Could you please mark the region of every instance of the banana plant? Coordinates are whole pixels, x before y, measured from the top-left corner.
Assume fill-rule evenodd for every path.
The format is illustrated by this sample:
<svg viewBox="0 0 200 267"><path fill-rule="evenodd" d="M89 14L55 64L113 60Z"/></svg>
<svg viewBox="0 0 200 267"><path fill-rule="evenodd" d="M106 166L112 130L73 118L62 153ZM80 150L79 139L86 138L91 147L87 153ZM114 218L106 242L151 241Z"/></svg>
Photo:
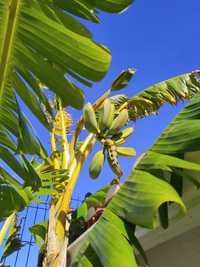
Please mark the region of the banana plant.
<svg viewBox="0 0 200 267"><path fill-rule="evenodd" d="M89 145L94 146L93 142L98 142L102 145L102 149L96 153L91 163L89 171L91 178L96 179L99 175L106 158L116 176L107 186L95 193L86 197L85 201L76 211L72 212L71 224L69 230L68 262L68 266L128 266L133 267L140 266L134 253L138 250L148 267L148 260L135 232L136 225L151 229L160 225L166 229L169 223L168 210L174 201L179 207L182 214L186 214L186 208L181 198L183 189L183 180L187 179L199 188L199 175L200 167L197 158L199 151L199 105L200 97L199 93L200 85L198 80L199 72L188 73L154 85L129 99L126 95L107 96L102 104L101 99L92 105L88 104L84 107L83 118L85 128L94 136ZM164 103L176 104L180 100L192 98L188 104L167 127L152 147L138 159L131 173L124 183L120 182L123 167L119 165L118 156L135 156L134 149L120 147L133 132L133 128L127 127L129 123L151 114L155 114Z"/></svg>
<svg viewBox="0 0 200 267"><path fill-rule="evenodd" d="M140 252L148 266L148 261L135 233L136 225L148 228L155 228L160 224L165 228L169 225L168 211L172 202L178 205L182 214L186 214L186 209L181 197L182 180L187 179L199 187L198 176L200 165L195 163L194 151L199 151L199 111L198 107L200 86L198 71L178 76L154 85L130 98L122 94L116 94L116 91L124 88L135 73L134 69L129 69L120 74L107 91L93 104L87 103L83 109L83 114L78 123L73 136L68 136L72 122L72 115L65 110L59 97L55 95L53 108L56 113L53 128L50 132L51 152L50 156L43 160L37 160L30 162L32 169L43 183L36 188L32 188L32 184L24 188L31 191L32 195L31 201L37 201L36 197L44 192L51 196L48 222L43 222L30 228L40 248L38 266L123 266L139 267L135 254L136 249ZM168 103L175 105L178 101L191 98L190 102L161 135L152 147L136 163L129 177L122 184L123 167L118 159L122 156L130 157L135 156L135 148L124 146L128 137L135 133L131 122L156 113L163 104ZM98 142L101 149L94 155L90 165L89 174L93 180L99 177L105 161L107 160L115 176L110 183L96 193L89 195L77 210L71 210L70 205L73 191L84 163L91 152ZM81 133L85 128L88 132L88 136L83 141ZM4 217L11 216L17 209L11 209ZM15 181L7 180L13 187ZM3 182L7 176L3 174L2 178Z"/></svg>
<svg viewBox="0 0 200 267"><path fill-rule="evenodd" d="M135 73L133 69L125 70L115 79L110 88L94 104L88 103L83 108L83 114L78 122L73 137L69 136L73 115L68 113L66 107L71 106L78 109L83 107L84 97L82 90L69 77L87 86L91 86L93 82L100 81L106 73L111 59L108 49L92 41L92 35L77 17L98 23L99 19L97 15L99 10L111 13L123 12L133 0L86 0L50 0L42 1L16 0L6 1L0 0L0 17L2 22L0 29L0 158L4 162L0 169L0 220L5 222L0 233L0 243L9 234L2 259L21 247L17 232L17 213L23 210L32 202L40 202L39 196L49 195L51 199L48 222L43 222L30 228L40 248L38 266L49 267L82 266L87 267L138 266L135 251L139 251L148 265L148 260L134 232L137 225L149 228L157 227L159 223L165 228L169 225L168 210L172 202L177 203L182 213L187 211L181 198L183 189L183 179L187 179L199 187L198 176L200 165L195 162L200 149L199 134L199 71L181 75L151 86L131 98L125 95L115 93L125 88ZM119 159L122 156L131 157L136 155L134 148L124 146L128 137L135 133L131 122L156 113L164 103L175 105L180 101L192 99L188 105L174 120L150 149L137 162L125 183L120 182L124 171ZM86 198L80 207L75 211L69 208L74 188L81 172L83 165L97 142L101 148L95 155L90 165L89 174L93 180L100 176L105 161L107 160L115 176L104 188ZM46 150L27 117L20 109L22 100L25 104L48 131L51 147ZM88 130L88 136L82 141L82 129Z"/></svg>

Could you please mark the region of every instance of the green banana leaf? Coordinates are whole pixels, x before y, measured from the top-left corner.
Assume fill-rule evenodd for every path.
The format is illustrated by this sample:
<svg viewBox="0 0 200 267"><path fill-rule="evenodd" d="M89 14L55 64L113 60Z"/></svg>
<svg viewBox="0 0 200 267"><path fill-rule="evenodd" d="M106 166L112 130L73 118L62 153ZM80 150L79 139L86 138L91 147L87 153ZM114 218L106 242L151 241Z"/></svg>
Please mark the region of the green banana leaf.
<svg viewBox="0 0 200 267"><path fill-rule="evenodd" d="M1 194L0 203L0 221L7 217L14 212L17 212L22 210L27 206L29 205L32 198L31 192L27 189L22 186L16 179L7 172L1 168L0 171L0 196Z"/></svg>
<svg viewBox="0 0 200 267"><path fill-rule="evenodd" d="M126 266L137 266L135 259L133 247L135 242L132 237L134 235L134 231L128 230L128 226L137 224L138 225L150 228L156 227L158 224L157 211L159 206L166 202L171 201L176 202L180 207L181 212L185 213L185 207L177 192L167 183L159 179L148 173L140 171L134 171L127 180L105 209L103 214L98 221L69 246L69 254L71 257L71 266L79 266L79 261L84 262L85 266L98 266L96 262L100 262L102 266L122 266L123 261ZM92 248L97 257L94 258L88 257L88 247ZM152 190L148 191L150 187ZM88 199L92 197L91 195Z"/></svg>
<svg viewBox="0 0 200 267"><path fill-rule="evenodd" d="M130 244L130 239L126 227L125 223L117 216L109 210L106 210L99 220L81 236L75 242L70 245L68 250L71 261L70 267L81 266L96 266L120 266L135 267L137 266L134 255L132 246Z"/></svg>
<svg viewBox="0 0 200 267"><path fill-rule="evenodd" d="M183 184L184 186L184 180L187 180L199 188L200 178L199 162L200 148L200 139L199 132L200 112L199 108L200 100L200 92L197 95L193 97L189 104L185 107L169 125L150 149L150 150L146 152L136 166L136 170L147 171L155 176L164 180L171 184L181 196L184 191ZM168 221L166 211L162 216L163 221Z"/></svg>
<svg viewBox="0 0 200 267"><path fill-rule="evenodd" d="M33 235L35 239L37 245L40 249L41 251L43 247L44 246L46 234L47 232L48 222L46 221L42 221L41 223L33 225L34 226L29 227L29 230Z"/></svg>
<svg viewBox="0 0 200 267"><path fill-rule="evenodd" d="M23 153L18 158L10 151L3 147L0 147L0 156L4 163L2 168L0 165L0 192L1 196L0 201L0 221L11 214L13 211L17 212L22 210L28 206L32 202L38 201L37 197L42 196L51 195L56 193L56 191L52 189L53 179L55 175L59 175L55 177L67 176L66 171L60 171L59 174L54 172L54 171L43 174L34 166L33 162L27 159Z"/></svg>
<svg viewBox="0 0 200 267"><path fill-rule="evenodd" d="M99 0L74 0L76 1L70 0L67 1L63 0L53 0L54 4L60 8L61 8L73 14L94 22L99 22L99 19L97 15L98 14L98 10L100 10L111 13L117 13L126 10L133 1L134 0L107 0L103 1Z"/></svg>
<svg viewBox="0 0 200 267"><path fill-rule="evenodd" d="M163 104L168 103L175 105L180 101L189 99L197 93L200 89L200 83L198 79L199 75L200 75L199 71L195 71L195 72L179 75L164 81L158 83L145 89L129 99L128 102L129 113L130 119L134 121L138 119L151 114L155 114Z"/></svg>

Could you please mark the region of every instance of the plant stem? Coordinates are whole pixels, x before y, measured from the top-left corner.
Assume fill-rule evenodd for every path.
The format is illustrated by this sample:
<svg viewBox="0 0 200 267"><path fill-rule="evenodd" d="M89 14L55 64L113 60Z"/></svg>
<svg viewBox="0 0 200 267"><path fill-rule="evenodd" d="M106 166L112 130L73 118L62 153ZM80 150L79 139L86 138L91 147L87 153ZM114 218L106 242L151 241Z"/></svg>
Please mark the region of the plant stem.
<svg viewBox="0 0 200 267"><path fill-rule="evenodd" d="M62 147L62 169L67 169L70 161L69 148L69 146L66 133L67 131L65 123L64 110L62 106L62 103L60 99L59 100L59 111L61 118L61 129L62 141L61 139Z"/></svg>
<svg viewBox="0 0 200 267"><path fill-rule="evenodd" d="M85 161L93 146L96 141L93 134L89 134L88 136L82 145L79 151L79 156L77 160L75 157L70 166L70 172L69 174L70 178L68 183L66 186L65 191L63 195L56 204L57 210L59 212L64 211L62 212L68 213L69 211L69 206L71 199L72 193L78 177L80 173L82 167Z"/></svg>
<svg viewBox="0 0 200 267"><path fill-rule="evenodd" d="M52 130L50 134L51 149L53 153L55 153L57 149L56 147L55 134L55 128L52 128ZM57 157L54 156L53 159L54 169L59 169L59 163Z"/></svg>

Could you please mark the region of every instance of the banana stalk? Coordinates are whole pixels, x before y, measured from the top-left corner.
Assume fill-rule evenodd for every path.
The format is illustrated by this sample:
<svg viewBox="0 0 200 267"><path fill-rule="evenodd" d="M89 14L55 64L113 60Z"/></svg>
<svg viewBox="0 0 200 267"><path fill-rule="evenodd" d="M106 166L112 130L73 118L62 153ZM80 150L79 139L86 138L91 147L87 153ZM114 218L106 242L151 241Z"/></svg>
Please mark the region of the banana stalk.
<svg viewBox="0 0 200 267"><path fill-rule="evenodd" d="M66 133L67 132L66 129L64 114L64 110L62 106L61 100L59 98L59 110L61 117L61 129L62 141L61 139L62 145L62 153L63 157L62 162L62 169L67 169L70 161L69 148L69 146Z"/></svg>
<svg viewBox="0 0 200 267"><path fill-rule="evenodd" d="M60 198L56 205L57 212L61 212L62 210L65 214L66 213L69 211L69 206L73 190L82 167L86 159L90 152L96 141L93 134L89 134L85 141L82 145L79 151L79 155L78 159L74 159L71 164L70 166L69 173L70 178L68 183L65 189L65 191L62 197L63 198Z"/></svg>
<svg viewBox="0 0 200 267"><path fill-rule="evenodd" d="M49 219L48 232L46 238L46 254L44 257L42 265L44 267L51 266L51 262L55 259L59 252L61 246L56 235L56 230L55 232L56 226L55 206L55 205L54 201L52 201L50 206L49 213ZM50 134L51 148L53 154L53 152L55 153L57 149L56 145L55 136L55 128L53 128ZM58 159L55 157L53 157L53 159L54 169L58 170L60 166L59 165Z"/></svg>
<svg viewBox="0 0 200 267"><path fill-rule="evenodd" d="M56 147L55 134L55 128L53 128L50 134L50 138L51 146L52 153L55 153L57 149ZM59 163L57 158L55 157L53 157L54 170L55 168L56 170L59 169Z"/></svg>
<svg viewBox="0 0 200 267"><path fill-rule="evenodd" d="M53 199L50 207L49 218L49 224L47 238L47 252L44 258L43 263L43 267L56 267L60 266L61 262L66 265L67 258L64 255L60 256L60 252L66 247L67 249L67 241L65 235L66 214L61 212L57 216L55 200ZM60 129L61 127L62 158L62 162L61 167L56 157L53 157L54 169L67 169L70 161L69 152L69 145L67 139L66 133L66 129L64 115L64 110L60 99L58 102L59 110L61 117L61 122ZM52 152L56 152L57 150L55 138L55 128L53 128L50 135Z"/></svg>

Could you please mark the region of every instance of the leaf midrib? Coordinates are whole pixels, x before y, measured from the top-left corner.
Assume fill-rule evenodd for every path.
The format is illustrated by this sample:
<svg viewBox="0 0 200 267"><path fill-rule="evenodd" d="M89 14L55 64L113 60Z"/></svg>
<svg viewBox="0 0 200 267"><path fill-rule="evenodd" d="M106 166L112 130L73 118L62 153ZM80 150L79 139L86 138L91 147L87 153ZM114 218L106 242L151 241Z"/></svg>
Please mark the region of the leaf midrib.
<svg viewBox="0 0 200 267"><path fill-rule="evenodd" d="M2 47L3 47L0 60L0 100L2 99L4 88L5 80L7 75L6 75L9 68L9 62L12 54L13 40L15 35L16 29L17 20L19 11L20 11L20 4L21 0L11 0L9 5L7 5L8 11L7 20L5 24L6 25L5 34L3 38L3 43Z"/></svg>

